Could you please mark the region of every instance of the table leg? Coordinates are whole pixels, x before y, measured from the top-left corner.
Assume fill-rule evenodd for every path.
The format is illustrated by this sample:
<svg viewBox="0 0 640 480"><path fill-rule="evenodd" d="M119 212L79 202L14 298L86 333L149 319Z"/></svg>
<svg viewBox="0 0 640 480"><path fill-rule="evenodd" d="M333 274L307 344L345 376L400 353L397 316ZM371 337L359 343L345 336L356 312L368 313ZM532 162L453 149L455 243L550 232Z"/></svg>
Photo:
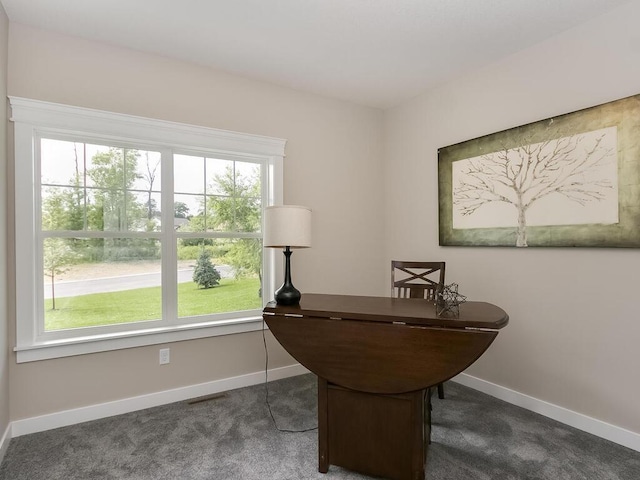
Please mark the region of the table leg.
<svg viewBox="0 0 640 480"><path fill-rule="evenodd" d="M318 376L318 434L319 470L320 473L327 473L329 468L328 435L328 381Z"/></svg>

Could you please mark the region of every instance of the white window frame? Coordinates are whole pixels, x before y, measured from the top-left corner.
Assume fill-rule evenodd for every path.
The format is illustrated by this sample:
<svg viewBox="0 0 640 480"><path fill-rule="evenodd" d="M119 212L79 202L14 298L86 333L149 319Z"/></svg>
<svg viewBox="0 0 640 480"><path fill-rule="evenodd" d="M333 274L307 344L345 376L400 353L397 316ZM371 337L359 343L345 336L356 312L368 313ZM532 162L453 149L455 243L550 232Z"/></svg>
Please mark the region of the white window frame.
<svg viewBox="0 0 640 480"><path fill-rule="evenodd" d="M264 206L282 204L283 164L286 140L222 130L15 97L9 97L12 115L10 119L14 124L15 175L16 333L17 363L214 336L254 331L262 328L261 314L246 316L231 313L223 318L202 320L195 317L188 319L171 319L160 326L145 326L145 322L129 325L116 332L94 330L88 335L61 338L57 335L43 336L39 331L42 288L42 270L36 248L40 235L39 215L34 211L40 194L40 180L38 176L36 141L40 136L74 136L119 144L143 145L161 152L163 165L163 187L171 185L173 169L165 167L172 164L173 153L197 152L212 156L242 159L252 158L265 166L262 181ZM264 249L263 302L271 298L275 289L276 259L274 249ZM163 267L163 286L167 282L171 283L170 274ZM166 298L163 294L163 312L167 312ZM175 311L175 305L169 305L169 311ZM165 226L162 232L173 229ZM163 254L163 262L176 259L165 259Z"/></svg>

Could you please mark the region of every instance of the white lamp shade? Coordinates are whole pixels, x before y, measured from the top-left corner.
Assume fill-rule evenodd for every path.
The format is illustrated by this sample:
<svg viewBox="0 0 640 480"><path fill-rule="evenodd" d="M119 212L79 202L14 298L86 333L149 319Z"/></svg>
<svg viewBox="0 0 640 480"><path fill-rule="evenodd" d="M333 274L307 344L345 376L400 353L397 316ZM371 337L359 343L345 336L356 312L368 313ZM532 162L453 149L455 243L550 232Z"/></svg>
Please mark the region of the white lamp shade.
<svg viewBox="0 0 640 480"><path fill-rule="evenodd" d="M302 248L311 246L311 210L307 207L291 205L265 207L264 216L264 234L263 241L265 247L282 247Z"/></svg>

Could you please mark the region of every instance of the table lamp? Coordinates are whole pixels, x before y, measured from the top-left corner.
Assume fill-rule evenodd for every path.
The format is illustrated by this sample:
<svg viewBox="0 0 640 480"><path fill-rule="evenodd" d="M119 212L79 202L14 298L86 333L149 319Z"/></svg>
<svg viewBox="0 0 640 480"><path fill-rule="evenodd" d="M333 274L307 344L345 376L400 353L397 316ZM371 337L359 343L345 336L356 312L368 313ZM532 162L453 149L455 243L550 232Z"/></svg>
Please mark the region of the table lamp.
<svg viewBox="0 0 640 480"><path fill-rule="evenodd" d="M299 303L302 294L293 286L291 281L290 260L292 248L305 248L311 246L311 209L301 206L287 205L265 207L263 243L265 247L279 247L284 249L283 253L285 257L285 277L283 285L276 291L274 296L277 303L281 305L295 305Z"/></svg>

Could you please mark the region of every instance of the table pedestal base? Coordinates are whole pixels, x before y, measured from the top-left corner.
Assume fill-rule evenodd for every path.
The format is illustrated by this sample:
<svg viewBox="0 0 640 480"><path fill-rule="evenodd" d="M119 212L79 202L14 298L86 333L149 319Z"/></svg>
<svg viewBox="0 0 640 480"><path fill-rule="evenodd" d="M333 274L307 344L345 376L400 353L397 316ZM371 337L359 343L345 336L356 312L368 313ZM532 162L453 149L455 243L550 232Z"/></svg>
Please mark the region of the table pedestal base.
<svg viewBox="0 0 640 480"><path fill-rule="evenodd" d="M319 472L327 473L330 464L339 466L366 474L396 480L423 480L427 450L430 434L430 394L424 390L400 394L385 395L369 393L342 388L319 377L318 382L319 459Z"/></svg>

